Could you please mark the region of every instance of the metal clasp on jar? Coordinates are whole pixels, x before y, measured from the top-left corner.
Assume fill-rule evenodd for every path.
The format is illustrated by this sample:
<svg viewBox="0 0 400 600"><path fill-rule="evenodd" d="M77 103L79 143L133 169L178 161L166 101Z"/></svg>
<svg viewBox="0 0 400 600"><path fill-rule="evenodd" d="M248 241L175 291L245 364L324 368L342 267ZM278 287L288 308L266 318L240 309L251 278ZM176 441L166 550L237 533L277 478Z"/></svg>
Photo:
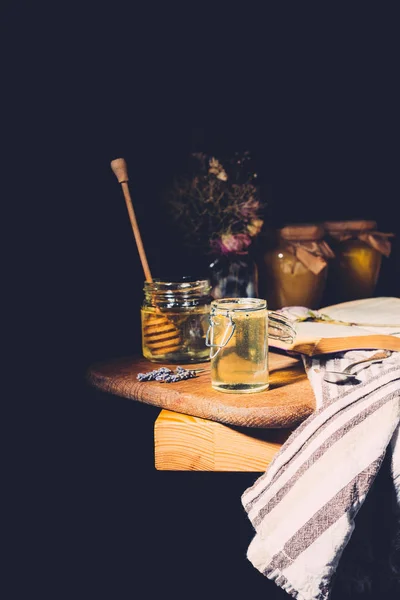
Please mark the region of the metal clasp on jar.
<svg viewBox="0 0 400 600"><path fill-rule="evenodd" d="M207 347L210 347L210 359L214 358L222 348L223 348L228 344L232 337L236 329L236 325L233 320L231 315L227 309L225 316L224 314L219 316L225 317L229 320L228 324L223 335L222 344L214 344L214 327L218 324L214 321L215 313L214 309L212 309L210 315L209 319L210 325L207 331L205 343ZM217 352L213 353L213 348L217 348Z"/></svg>

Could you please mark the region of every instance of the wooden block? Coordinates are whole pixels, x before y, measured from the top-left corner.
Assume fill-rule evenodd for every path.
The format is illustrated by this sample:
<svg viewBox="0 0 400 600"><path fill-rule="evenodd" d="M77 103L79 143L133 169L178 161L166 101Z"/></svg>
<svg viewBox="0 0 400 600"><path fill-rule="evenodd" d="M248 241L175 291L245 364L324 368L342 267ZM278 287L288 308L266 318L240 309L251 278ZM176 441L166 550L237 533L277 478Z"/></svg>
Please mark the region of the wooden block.
<svg viewBox="0 0 400 600"><path fill-rule="evenodd" d="M225 425L221 423L166 410L162 410L155 423L154 435L155 439L155 466L157 470L192 471L237 471L264 472L273 458L292 431L287 429L270 429L266 430L235 427Z"/></svg>

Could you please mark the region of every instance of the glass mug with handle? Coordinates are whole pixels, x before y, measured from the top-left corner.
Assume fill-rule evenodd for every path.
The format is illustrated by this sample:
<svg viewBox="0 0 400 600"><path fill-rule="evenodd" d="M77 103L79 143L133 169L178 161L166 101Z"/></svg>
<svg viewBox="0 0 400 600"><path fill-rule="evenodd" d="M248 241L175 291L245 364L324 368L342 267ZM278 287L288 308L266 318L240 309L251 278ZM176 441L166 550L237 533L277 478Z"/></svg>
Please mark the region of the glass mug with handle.
<svg viewBox="0 0 400 600"><path fill-rule="evenodd" d="M291 322L281 314L267 310L266 300L255 298L225 298L212 301L209 319L210 323L206 338L206 344L210 349L212 387L218 391L232 393L246 393L262 391L269 387L268 353L268 337L291 343L294 339L296 332Z"/></svg>

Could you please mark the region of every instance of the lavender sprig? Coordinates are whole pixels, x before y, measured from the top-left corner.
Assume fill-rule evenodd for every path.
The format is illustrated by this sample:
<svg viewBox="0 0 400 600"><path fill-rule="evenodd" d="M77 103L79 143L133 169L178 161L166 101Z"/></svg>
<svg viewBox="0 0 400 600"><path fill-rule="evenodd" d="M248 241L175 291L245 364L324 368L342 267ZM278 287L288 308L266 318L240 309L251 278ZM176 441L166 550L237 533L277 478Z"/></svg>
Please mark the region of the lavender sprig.
<svg viewBox="0 0 400 600"><path fill-rule="evenodd" d="M154 380L163 383L172 383L192 378L197 377L197 371L195 370L186 369L180 366L178 366L174 372L170 369L166 367L161 367L158 369L153 370L146 373L140 373L137 375L137 379L142 382L143 381L150 381Z"/></svg>

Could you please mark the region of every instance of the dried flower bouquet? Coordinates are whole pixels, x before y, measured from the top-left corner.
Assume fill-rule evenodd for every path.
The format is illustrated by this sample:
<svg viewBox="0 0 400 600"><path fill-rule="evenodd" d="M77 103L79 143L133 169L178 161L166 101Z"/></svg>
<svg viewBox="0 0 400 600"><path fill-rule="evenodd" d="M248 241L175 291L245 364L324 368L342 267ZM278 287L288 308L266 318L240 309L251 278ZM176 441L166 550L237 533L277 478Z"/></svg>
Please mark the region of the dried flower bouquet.
<svg viewBox="0 0 400 600"><path fill-rule="evenodd" d="M171 208L173 217L182 230L186 244L193 247L201 248L212 253L226 255L231 253L240 254L247 253L252 241L260 232L263 226L262 211L263 207L259 195L259 188L256 184L257 174L249 170L250 157L247 152L243 155L235 154L233 158L222 163L217 158L201 153L193 154L194 167L190 175L176 179L170 192L168 201Z"/></svg>

